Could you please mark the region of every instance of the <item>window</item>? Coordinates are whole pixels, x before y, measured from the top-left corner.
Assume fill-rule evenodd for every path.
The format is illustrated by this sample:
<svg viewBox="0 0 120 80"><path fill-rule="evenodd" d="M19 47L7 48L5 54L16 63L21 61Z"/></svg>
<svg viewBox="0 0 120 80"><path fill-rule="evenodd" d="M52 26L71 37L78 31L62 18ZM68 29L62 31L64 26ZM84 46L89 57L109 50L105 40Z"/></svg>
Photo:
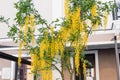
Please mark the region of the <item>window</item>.
<svg viewBox="0 0 120 80"><path fill-rule="evenodd" d="M85 56L86 60L87 60L93 65L87 65L86 76L86 80L95 80L95 75L96 77L95 72L95 54L86 54Z"/></svg>
<svg viewBox="0 0 120 80"><path fill-rule="evenodd" d="M98 52L96 51L86 51L85 59L86 58L90 63L91 61L92 66L88 65L87 64L86 76L86 80L99 80L99 70L98 57ZM84 80L83 75L82 67L80 67L80 73L77 77L76 75L76 80Z"/></svg>

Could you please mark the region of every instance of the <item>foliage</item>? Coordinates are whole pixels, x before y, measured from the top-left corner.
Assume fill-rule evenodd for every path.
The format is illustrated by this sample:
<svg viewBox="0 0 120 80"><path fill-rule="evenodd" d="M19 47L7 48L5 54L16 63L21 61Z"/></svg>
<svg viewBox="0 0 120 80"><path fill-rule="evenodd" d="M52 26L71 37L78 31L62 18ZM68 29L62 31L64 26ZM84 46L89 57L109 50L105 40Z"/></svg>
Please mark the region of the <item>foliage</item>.
<svg viewBox="0 0 120 80"><path fill-rule="evenodd" d="M10 27L9 22L8 23L9 19L10 18L6 19L2 16L0 16L0 22L5 23L6 23L8 27Z"/></svg>
<svg viewBox="0 0 120 80"><path fill-rule="evenodd" d="M52 80L52 69L55 69L59 71L64 80L63 69L67 69L71 75L72 80L72 76L76 69L77 74L79 74L80 61L84 62L83 63L83 69L84 76L86 73L86 65L87 61L83 58L81 53L83 52L86 45L87 45L88 37L92 31L97 29L100 25L104 24L105 26L107 23L107 18L108 14L114 7L112 3L112 2L103 3L99 1L91 0L66 0L64 1L65 13L65 17L61 19L57 19L49 24L48 24L46 20L42 18L38 12L34 7L34 5L31 0L21 0L16 3L15 2L15 7L17 10L16 16L14 20L16 21L16 24L13 24L13 27L12 25L9 33L8 31L8 36L14 40L14 41L19 43L19 58L18 62L20 66L21 59L22 49L26 49L30 55L32 60L32 72L43 75L42 76L42 80ZM54 65L57 63L61 63L62 70L60 70ZM36 29L37 28L38 28L39 34L37 38L35 38L35 33ZM72 58L74 62L74 67L72 67L70 59ZM1 17L0 20L4 22L6 22ZM70 44L69 47L65 45ZM36 25L40 26L36 27ZM71 49L72 51L69 50Z"/></svg>

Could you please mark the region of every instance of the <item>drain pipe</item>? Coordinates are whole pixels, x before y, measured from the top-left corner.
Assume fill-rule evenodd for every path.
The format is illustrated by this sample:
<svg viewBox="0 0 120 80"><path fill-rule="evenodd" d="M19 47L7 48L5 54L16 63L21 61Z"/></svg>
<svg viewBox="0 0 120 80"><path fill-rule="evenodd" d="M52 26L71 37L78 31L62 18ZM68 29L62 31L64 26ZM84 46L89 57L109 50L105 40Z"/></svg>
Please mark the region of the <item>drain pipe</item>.
<svg viewBox="0 0 120 80"><path fill-rule="evenodd" d="M119 69L119 55L118 50L117 39L117 35L114 36L115 46L115 51L116 61L117 73L117 80L120 80L120 76Z"/></svg>

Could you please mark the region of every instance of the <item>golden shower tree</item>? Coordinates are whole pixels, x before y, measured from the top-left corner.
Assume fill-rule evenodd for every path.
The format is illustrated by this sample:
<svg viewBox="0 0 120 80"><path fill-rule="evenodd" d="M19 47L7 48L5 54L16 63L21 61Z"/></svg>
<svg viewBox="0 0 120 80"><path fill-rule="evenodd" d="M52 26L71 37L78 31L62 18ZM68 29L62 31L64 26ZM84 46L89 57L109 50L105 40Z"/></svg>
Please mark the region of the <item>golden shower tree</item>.
<svg viewBox="0 0 120 80"><path fill-rule="evenodd" d="M40 74L41 76L41 80L53 80L52 75L52 70L54 69L58 70L61 75L62 79L63 80L64 80L64 70L68 70L70 74L70 79L72 80L76 70L76 74L79 74L79 70L81 65L83 68L83 73L85 78L86 74L86 60L81 56L87 44L88 38L92 31L97 29L100 25L105 26L106 26L108 13L113 9L113 5L112 2L103 3L99 1L91 0L64 0L65 17L61 18L62 19L57 19L49 24L48 24L46 20L42 18L38 12L34 7L34 5L31 0L21 0L16 3L15 4L15 8L16 8L18 12L16 14L15 19L14 19L16 23L11 26L10 32L8 32L8 36L14 40L15 42L19 43L19 57L18 61L19 67L21 64L21 58L22 50L25 49L29 54L33 63L31 64L32 68L31 71L35 74ZM57 62L61 64L61 69L60 69L56 66ZM39 35L35 35L35 32L37 28L39 32ZM2 16L0 19L1 22L5 22L5 19L4 21ZM71 63L71 59L73 59L73 66ZM81 60L82 64L79 64ZM69 45L69 46L66 45L70 44Z"/></svg>

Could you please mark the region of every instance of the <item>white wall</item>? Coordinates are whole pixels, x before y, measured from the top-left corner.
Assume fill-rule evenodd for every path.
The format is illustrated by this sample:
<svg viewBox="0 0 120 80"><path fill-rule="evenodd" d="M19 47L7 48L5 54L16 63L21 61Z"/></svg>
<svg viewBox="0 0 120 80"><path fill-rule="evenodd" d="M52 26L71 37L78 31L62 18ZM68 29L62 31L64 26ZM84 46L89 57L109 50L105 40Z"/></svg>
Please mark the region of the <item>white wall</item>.
<svg viewBox="0 0 120 80"><path fill-rule="evenodd" d="M52 20L56 20L54 19L62 17L64 16L64 3L63 5L64 0L33 0L33 1L35 5L35 6L43 18L45 18L48 22L49 24ZM13 4L19 0L0 0L0 15L2 15L6 17L6 18L10 17L12 19L14 18L16 13L16 9L15 9ZM8 36L6 35L9 30L7 26L5 25L7 24L4 24L0 23L0 38L5 38ZM112 14L110 14L108 20L107 28L110 29L112 25ZM107 1L114 1L112 0L100 0L104 2ZM14 22L11 20L10 23L11 24Z"/></svg>
<svg viewBox="0 0 120 80"><path fill-rule="evenodd" d="M17 1L18 0L8 0L10 1L6 0L0 0L0 15L6 16L4 17L7 18L14 18L16 10L15 11L14 7L13 3ZM9 30L7 26L7 25L2 23L2 25L0 22L0 38L6 38L7 36L6 35ZM11 23L13 23L12 19L10 22Z"/></svg>
<svg viewBox="0 0 120 80"><path fill-rule="evenodd" d="M44 18L50 23L52 19L52 0L33 0L34 4L36 8L43 18ZM2 15L6 18L11 18L10 23L11 24L15 23L14 22L13 20L16 14L16 9L14 7L14 3L18 1L19 0L0 0L0 15ZM6 24L2 23L0 23L0 38L7 38L7 33L9 30L9 29Z"/></svg>
<svg viewBox="0 0 120 80"><path fill-rule="evenodd" d="M33 0L35 7L41 15L44 19L45 18L50 24L52 17L52 0Z"/></svg>
<svg viewBox="0 0 120 80"><path fill-rule="evenodd" d="M52 0L52 20L56 20L54 19L59 18L63 17L64 12L63 14L64 9L63 0Z"/></svg>

